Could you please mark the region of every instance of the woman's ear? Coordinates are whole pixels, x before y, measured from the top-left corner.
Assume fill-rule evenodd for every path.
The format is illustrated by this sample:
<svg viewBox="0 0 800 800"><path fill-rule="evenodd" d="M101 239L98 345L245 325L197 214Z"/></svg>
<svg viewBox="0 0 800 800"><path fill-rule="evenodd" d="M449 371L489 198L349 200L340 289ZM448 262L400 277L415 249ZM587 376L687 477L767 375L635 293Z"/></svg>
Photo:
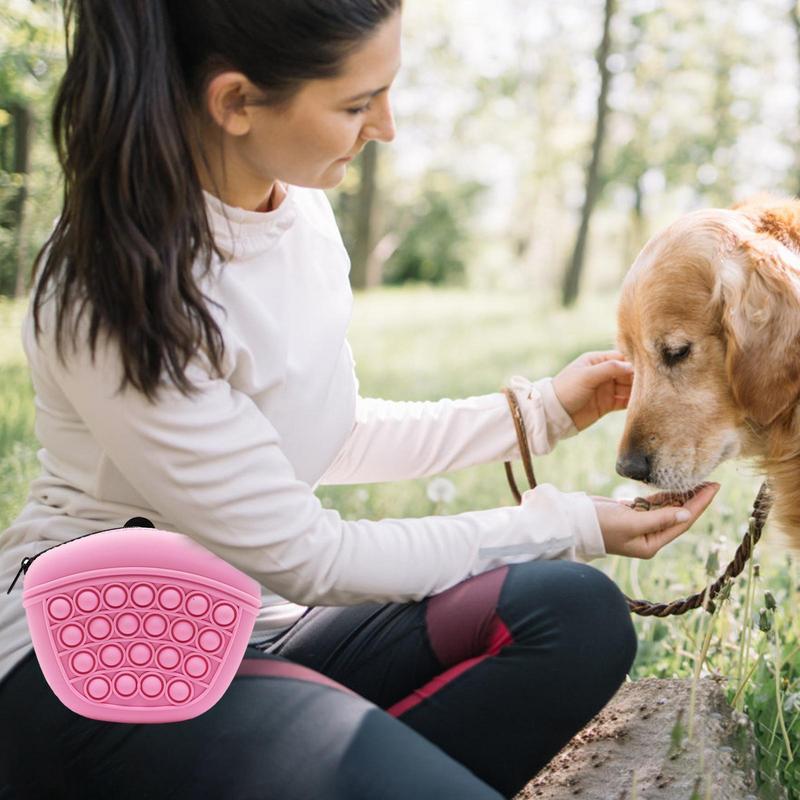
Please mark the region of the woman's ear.
<svg viewBox="0 0 800 800"><path fill-rule="evenodd" d="M745 415L759 425L767 426L796 404L800 396L800 257L780 242L764 235L751 234L737 237L734 252L729 252L719 273L723 309L722 324L726 339L726 368L734 398Z"/></svg>
<svg viewBox="0 0 800 800"><path fill-rule="evenodd" d="M217 74L209 81L205 91L206 109L212 119L219 127L232 136L242 136L249 132L252 124L251 113L253 108L247 104L247 99L261 94L242 72L226 71Z"/></svg>

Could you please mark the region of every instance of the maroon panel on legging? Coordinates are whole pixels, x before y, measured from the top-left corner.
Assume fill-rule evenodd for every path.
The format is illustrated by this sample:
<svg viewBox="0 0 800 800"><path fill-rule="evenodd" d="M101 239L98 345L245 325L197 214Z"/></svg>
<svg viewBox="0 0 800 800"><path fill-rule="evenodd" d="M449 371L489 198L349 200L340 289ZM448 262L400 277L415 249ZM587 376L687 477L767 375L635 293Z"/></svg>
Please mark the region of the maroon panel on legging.
<svg viewBox="0 0 800 800"><path fill-rule="evenodd" d="M437 676L405 698L386 709L389 714L398 717L405 713L449 684L465 672L488 658L498 654L501 649L513 642L513 638L509 630L501 620L497 618L490 633L486 652L479 656L465 660Z"/></svg>
<svg viewBox="0 0 800 800"><path fill-rule="evenodd" d="M427 600L426 621L427 634L434 653L443 666L448 667L486 652L494 626L497 620L496 610L501 590L509 568L504 566L470 578Z"/></svg>
<svg viewBox="0 0 800 800"><path fill-rule="evenodd" d="M513 642L513 636L496 612L500 593L508 568L502 567L471 578L429 599L426 611L426 627L431 646L438 660L448 669L386 710L397 718L433 695L468 670L490 657L496 655L505 647Z"/></svg>

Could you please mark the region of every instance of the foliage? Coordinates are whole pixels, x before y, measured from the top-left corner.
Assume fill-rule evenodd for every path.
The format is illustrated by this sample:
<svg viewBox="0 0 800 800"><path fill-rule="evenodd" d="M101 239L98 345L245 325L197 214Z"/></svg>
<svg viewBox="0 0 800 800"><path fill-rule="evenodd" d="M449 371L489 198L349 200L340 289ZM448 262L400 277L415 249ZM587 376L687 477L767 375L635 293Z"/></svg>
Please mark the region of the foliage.
<svg viewBox="0 0 800 800"><path fill-rule="evenodd" d="M598 87L594 56L602 24L602 0L568 0L558 3L497 0L489 16L478 0L465 0L455 8L442 0L407 5L405 16L404 64L392 93L399 133L393 145L382 145L375 243L391 234L399 244L386 273L388 281L425 280L514 287L554 283L563 268L578 220ZM800 184L797 66L797 32L790 15L791 0L707 0L620 0L612 32L610 120L601 173L604 188L592 226L584 292L612 283L655 227L698 205L727 205L754 191L793 192ZM49 1L5 0L0 11L0 153L10 150L8 108L15 102L31 105L37 120L22 257L28 265L58 214L58 171L49 137L49 108L64 62L59 3ZM347 242L352 241L353 181L331 192ZM0 294L9 290L16 236L0 241ZM0 164L0 211L17 194L20 178L11 174ZM487 188L480 203L473 202L468 188L478 183Z"/></svg>
<svg viewBox="0 0 800 800"><path fill-rule="evenodd" d="M454 180L445 174L427 176L429 181L412 207L397 209L396 223L404 233L403 241L384 267L384 282L389 285L415 281L437 284L463 285L466 269L468 233L467 224L473 206L484 187L475 181L454 186Z"/></svg>
<svg viewBox="0 0 800 800"><path fill-rule="evenodd" d="M33 3L28 0L5 2L0 12L0 295L13 293L16 283L19 249L23 264L29 264L57 210L55 206L57 171L53 169L55 158L49 139L49 115L55 89L63 69L63 43L60 30L61 19L57 4L50 2ZM13 113L15 107L28 109L33 117L31 176L15 171L15 135ZM23 232L8 227L17 216L10 211L24 186L27 194L26 211L27 223Z"/></svg>

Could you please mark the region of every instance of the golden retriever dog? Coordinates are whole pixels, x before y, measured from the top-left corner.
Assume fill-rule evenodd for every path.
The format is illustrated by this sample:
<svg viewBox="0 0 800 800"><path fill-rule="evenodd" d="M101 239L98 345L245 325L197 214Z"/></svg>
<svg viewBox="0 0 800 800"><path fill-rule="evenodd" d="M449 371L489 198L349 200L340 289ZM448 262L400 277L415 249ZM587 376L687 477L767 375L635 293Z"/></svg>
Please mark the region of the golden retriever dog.
<svg viewBox="0 0 800 800"><path fill-rule="evenodd" d="M641 251L624 280L618 310L618 346L635 368L624 433L618 449L617 472L674 493L693 489L723 460L736 457L753 458L769 480L774 495L773 520L800 548L800 201L761 196L728 209L708 209L689 213L653 237Z"/></svg>

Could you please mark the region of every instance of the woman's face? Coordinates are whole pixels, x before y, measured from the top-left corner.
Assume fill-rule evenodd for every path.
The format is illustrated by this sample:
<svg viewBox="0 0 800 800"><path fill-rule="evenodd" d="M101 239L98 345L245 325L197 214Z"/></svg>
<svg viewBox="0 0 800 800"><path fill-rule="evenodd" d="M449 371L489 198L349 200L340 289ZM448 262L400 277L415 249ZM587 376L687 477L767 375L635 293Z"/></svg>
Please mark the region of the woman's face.
<svg viewBox="0 0 800 800"><path fill-rule="evenodd" d="M389 99L389 89L400 66L401 54L401 13L397 12L387 19L363 45L348 57L338 78L318 79L307 81L286 106L274 107L247 104L249 124L246 133L225 137L225 165L229 183L233 181L244 190L244 183L263 189L278 180L294 185L326 189L338 185L344 177L349 162L370 140L391 141L396 134Z"/></svg>

